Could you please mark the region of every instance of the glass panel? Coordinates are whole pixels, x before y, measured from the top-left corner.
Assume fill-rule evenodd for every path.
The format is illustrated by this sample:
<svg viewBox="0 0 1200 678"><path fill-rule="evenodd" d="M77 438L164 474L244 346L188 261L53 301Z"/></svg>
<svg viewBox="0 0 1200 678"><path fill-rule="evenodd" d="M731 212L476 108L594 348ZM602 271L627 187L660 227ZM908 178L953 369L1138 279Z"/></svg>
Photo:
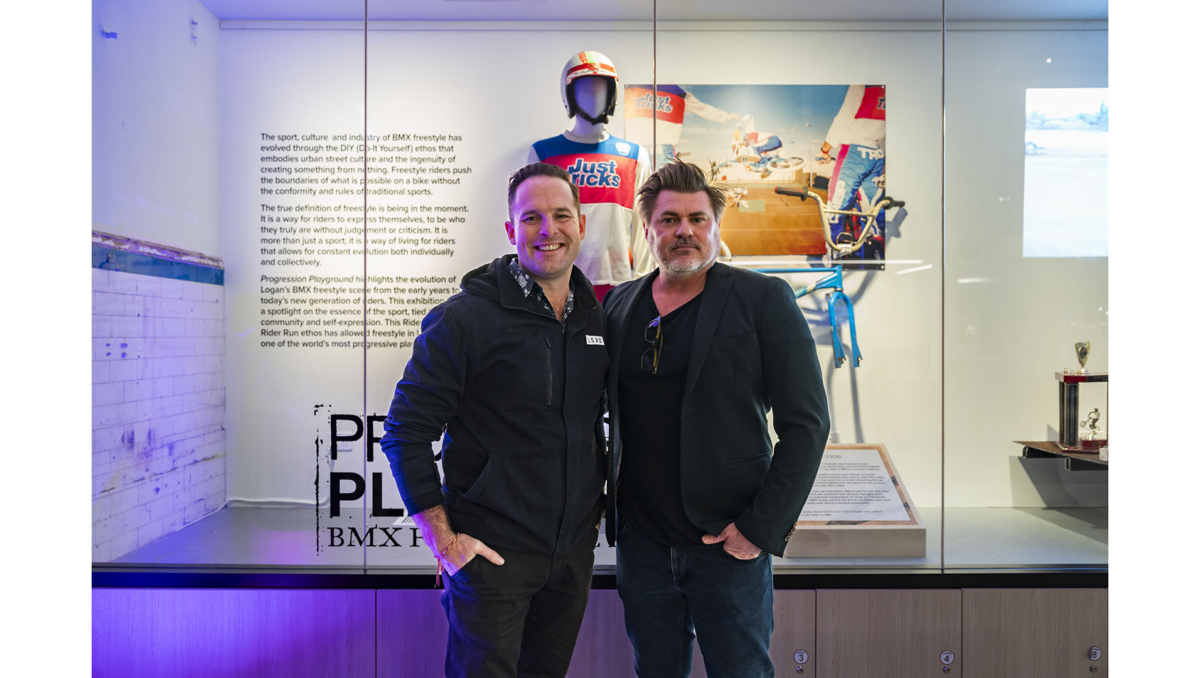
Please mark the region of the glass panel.
<svg viewBox="0 0 1200 678"><path fill-rule="evenodd" d="M997 18L994 3L958 2L948 19L946 90L946 568L1107 567L1107 453L1098 451L1108 420L1107 30L1105 3L1052 2ZM1061 386L1056 373L1081 371L1076 342L1090 347L1086 365L1089 383ZM1060 416L1060 391L1077 391L1077 406ZM998 18L1039 20L1012 24L956 21ZM1095 433L1082 424L1093 410L1098 417ZM1064 454L1060 441L1086 449Z"/></svg>
<svg viewBox="0 0 1200 678"><path fill-rule="evenodd" d="M823 383L791 387L824 389L829 401L830 435L816 480L784 556L775 560L776 573L802 572L813 568L930 569L940 568L941 454L941 106L941 2L910 2L885 17L856 2L824 6L755 2L739 3L735 23L725 7L706 3L702 11L660 12L657 51L658 118L655 137L636 140L657 145L658 164L676 157L698 165L726 193L729 206L722 219L723 263L787 279L815 341ZM672 24L677 19L712 19L712 23ZM638 91L649 99L650 82ZM822 455L818 448L804 450L805 455ZM642 115L627 107L626 116Z"/></svg>
<svg viewBox="0 0 1200 678"><path fill-rule="evenodd" d="M380 240L369 249L368 273L374 287L368 297L371 340L367 366L369 412L386 415L426 313L459 290L464 274L516 250L507 233L506 185L509 174L538 158L532 144L574 131L625 137L622 88L613 88L614 112L607 124L596 127L568 117L560 85L566 62L584 51L597 51L612 62L622 83L652 80L653 42L650 6L553 3L406 3L370 9L368 39L368 129L377 139L368 154L370 165L369 220ZM632 189L621 196L626 205L583 205L588 221L577 266L595 283L629 281ZM432 572L436 562L410 517L376 513L370 521L383 548L368 548L368 567L387 571ZM377 447L368 473L382 479L382 510L404 508L386 456ZM600 538L595 571L612 573L615 561L614 551ZM505 383L489 395L499 401L521 399L521 384ZM447 435L475 435L478 421L463 422L456 411ZM624 262L613 271L583 263L589 252L592 260ZM513 446L512 435L484 441L499 451ZM447 492L465 492L461 478L446 479ZM548 161L566 166L571 163L543 154ZM538 333L536 350L547 352ZM576 398L586 390L558 396ZM440 454L441 439L431 447ZM540 410L528 416L544 419ZM599 383L591 397L599 399Z"/></svg>
<svg viewBox="0 0 1200 678"><path fill-rule="evenodd" d="M337 517L331 475L363 473L363 441L339 443L337 459L331 450L330 413L361 414L363 393L361 191L364 76L362 3L323 3L322 16L302 15L279 3L242 1L128 3L99 0L93 3L94 344L93 561L125 565L363 566L363 547L332 548L318 527L363 525L363 498L343 500Z"/></svg>

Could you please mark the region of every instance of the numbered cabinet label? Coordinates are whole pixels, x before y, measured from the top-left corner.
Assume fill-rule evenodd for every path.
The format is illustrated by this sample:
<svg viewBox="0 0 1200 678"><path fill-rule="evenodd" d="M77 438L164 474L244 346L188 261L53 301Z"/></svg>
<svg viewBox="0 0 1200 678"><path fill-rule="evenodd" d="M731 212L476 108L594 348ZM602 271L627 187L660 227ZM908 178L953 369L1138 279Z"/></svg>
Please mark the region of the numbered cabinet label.
<svg viewBox="0 0 1200 678"><path fill-rule="evenodd" d="M943 664L948 666L953 663L955 659L955 654L951 651L945 651L940 655L940 659Z"/></svg>
<svg viewBox="0 0 1200 678"><path fill-rule="evenodd" d="M806 651L801 649L802 650L797 650L794 654L794 659L797 664L805 664L809 660L809 656Z"/></svg>
<svg viewBox="0 0 1200 678"><path fill-rule="evenodd" d="M1089 651L1089 657L1091 661L1098 661L1102 656L1102 652L1100 648L1095 646L1092 646Z"/></svg>

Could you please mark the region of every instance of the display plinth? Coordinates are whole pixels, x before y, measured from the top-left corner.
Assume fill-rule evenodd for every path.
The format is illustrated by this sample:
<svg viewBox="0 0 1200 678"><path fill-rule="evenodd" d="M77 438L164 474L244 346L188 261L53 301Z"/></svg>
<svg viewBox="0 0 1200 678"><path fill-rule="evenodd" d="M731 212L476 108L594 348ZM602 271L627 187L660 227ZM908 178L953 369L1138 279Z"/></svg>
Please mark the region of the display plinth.
<svg viewBox="0 0 1200 678"><path fill-rule="evenodd" d="M783 554L790 558L835 558L924 557L926 553L926 529L884 445L828 445L812 491Z"/></svg>

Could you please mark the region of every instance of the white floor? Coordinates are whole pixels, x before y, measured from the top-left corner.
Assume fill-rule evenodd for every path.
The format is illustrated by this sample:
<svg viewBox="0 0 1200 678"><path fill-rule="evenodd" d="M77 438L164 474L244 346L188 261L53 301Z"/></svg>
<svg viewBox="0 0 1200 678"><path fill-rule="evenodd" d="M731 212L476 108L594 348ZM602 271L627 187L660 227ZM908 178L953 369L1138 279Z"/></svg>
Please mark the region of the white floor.
<svg viewBox="0 0 1200 678"><path fill-rule="evenodd" d="M339 571L352 570L422 573L433 572L434 561L411 523L394 524L394 518L372 522L379 527L373 534L374 547L349 546L351 526L366 536L361 509L331 519L323 508L318 532L317 514L312 507L229 507L118 559L116 563L131 564L249 568L276 567ZM942 510L922 507L921 514L927 525L927 554L925 558L818 559L774 558L775 573L880 570L894 572L968 569L1005 570L1036 568L1107 568L1107 508L1067 509L1025 508L952 508L945 510L945 532L942 536ZM594 566L597 574L612 574L615 566L615 551L604 542L602 529ZM946 543L944 564L942 557L942 540ZM341 546L335 536L341 528Z"/></svg>

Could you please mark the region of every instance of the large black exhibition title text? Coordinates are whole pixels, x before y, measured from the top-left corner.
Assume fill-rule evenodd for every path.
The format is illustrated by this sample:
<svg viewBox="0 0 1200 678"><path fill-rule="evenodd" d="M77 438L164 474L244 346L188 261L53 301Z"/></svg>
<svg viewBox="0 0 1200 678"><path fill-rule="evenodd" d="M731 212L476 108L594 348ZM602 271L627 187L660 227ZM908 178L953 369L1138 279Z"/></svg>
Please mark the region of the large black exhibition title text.
<svg viewBox="0 0 1200 678"><path fill-rule="evenodd" d="M331 413L326 417L320 415L332 408L328 405L317 405L314 411L320 421L316 441L316 477L314 483L316 510L316 549L318 553L328 547L384 547L397 546L418 547L422 545L421 532L414 526L406 526L397 521L390 526L377 524L361 524L362 532L357 525L345 524L344 508L343 504L363 499L367 491L364 475L356 471L335 470L340 448L342 457L346 454L345 446L365 439L366 463L372 463L382 436L376 429L387 417L378 415L367 415L365 424L360 415ZM402 518L407 514L403 508L390 508L384 505L384 473L370 472L371 490L369 518ZM328 461L328 520L342 525L322 525L323 503L321 499L323 461ZM397 541L403 531L409 532L407 540Z"/></svg>
<svg viewBox="0 0 1200 678"><path fill-rule="evenodd" d="M365 480L361 474L347 471L331 471L330 476L330 517L337 517L341 515L341 501L355 501L364 497L365 489ZM338 457L338 444L342 442L348 443L360 441L364 435L364 427L362 418L356 415L344 414L331 414L329 428L330 434L329 459L336 461ZM383 473L374 471L371 475L372 488L371 497L371 517L401 517L406 514L403 508L395 509L383 507ZM367 430L366 459L368 464L374 461L375 448L382 438L375 431L375 425L384 421L386 417L378 415L369 415L367 419ZM351 489L343 490L342 481L349 481ZM352 424L354 432L346 432ZM344 424L339 429L339 423Z"/></svg>

